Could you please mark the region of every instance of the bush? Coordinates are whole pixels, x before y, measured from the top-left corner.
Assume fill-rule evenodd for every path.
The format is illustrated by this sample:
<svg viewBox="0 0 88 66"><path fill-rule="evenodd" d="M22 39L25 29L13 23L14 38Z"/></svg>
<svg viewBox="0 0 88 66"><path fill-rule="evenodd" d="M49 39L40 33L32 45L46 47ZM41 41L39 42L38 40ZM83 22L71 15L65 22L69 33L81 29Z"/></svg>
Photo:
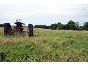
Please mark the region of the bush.
<svg viewBox="0 0 88 66"><path fill-rule="evenodd" d="M34 28L40 28L49 29L51 27L44 25L35 25Z"/></svg>
<svg viewBox="0 0 88 66"><path fill-rule="evenodd" d="M85 22L83 26L84 29L87 30L88 30L88 22Z"/></svg>
<svg viewBox="0 0 88 66"><path fill-rule="evenodd" d="M0 24L0 27L4 27L4 24Z"/></svg>
<svg viewBox="0 0 88 66"><path fill-rule="evenodd" d="M57 24L51 24L50 27L53 31L54 30L57 28Z"/></svg>

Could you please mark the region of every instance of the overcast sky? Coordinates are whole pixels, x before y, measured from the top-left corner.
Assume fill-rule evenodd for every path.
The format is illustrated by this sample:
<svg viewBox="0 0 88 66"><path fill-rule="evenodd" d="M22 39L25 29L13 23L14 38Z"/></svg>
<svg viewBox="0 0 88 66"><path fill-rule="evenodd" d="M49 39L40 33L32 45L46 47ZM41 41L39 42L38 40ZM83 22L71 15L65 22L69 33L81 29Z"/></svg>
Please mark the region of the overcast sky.
<svg viewBox="0 0 88 66"><path fill-rule="evenodd" d="M22 19L22 20L25 24L29 24L31 23L35 25L36 24L42 24L49 25L53 23L62 22L60 23L66 24L69 20L73 20L80 23L81 25L83 22L87 22L88 20L88 5L86 4L70 4L68 3L67 5L66 1L64 4L63 1L60 1L60 2L57 0L2 0L0 3L0 23L11 22L9 23L14 24L15 20L18 19ZM61 2L62 4L59 3Z"/></svg>

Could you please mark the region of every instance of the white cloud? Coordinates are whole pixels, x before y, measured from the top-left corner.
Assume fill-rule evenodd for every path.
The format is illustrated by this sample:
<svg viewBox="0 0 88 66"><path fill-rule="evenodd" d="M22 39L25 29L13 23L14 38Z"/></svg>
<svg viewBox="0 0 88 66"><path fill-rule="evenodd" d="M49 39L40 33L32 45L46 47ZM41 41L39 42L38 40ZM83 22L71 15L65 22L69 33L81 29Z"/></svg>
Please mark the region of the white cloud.
<svg viewBox="0 0 88 66"><path fill-rule="evenodd" d="M84 2L87 3L86 0L85 1L83 0L79 1L81 0L73 0L75 1L69 0L0 0L0 17L3 17L4 19L5 20L0 19L2 22L6 21L7 23L7 18L9 23L9 20L13 19L14 21L14 18L22 18L27 24L28 18L29 20L29 21L34 23L35 24L39 24L39 23L43 24L52 23L57 22L59 18L63 18L61 19L59 20L64 22L68 20L67 19L69 20L70 18L76 20L77 20L77 17L81 17L80 18L80 19L78 18L79 22L82 18L84 19L83 17L88 17L87 12L88 14L88 5L83 5ZM86 22L87 20L87 18L85 18Z"/></svg>
<svg viewBox="0 0 88 66"><path fill-rule="evenodd" d="M3 16L7 16L11 17L20 16L39 16L52 15L66 16L85 16L86 15L87 16L86 12L87 14L88 11L87 6L88 8L88 5L73 5L69 4L71 5L67 4L65 4L56 6L54 4L53 8L52 6L46 6L32 5L0 5L0 12L1 10L0 15Z"/></svg>
<svg viewBox="0 0 88 66"><path fill-rule="evenodd" d="M42 5L46 5L44 4L48 5L51 4L49 5L55 4L53 5L60 4L88 4L88 0L0 0L0 4L31 4Z"/></svg>

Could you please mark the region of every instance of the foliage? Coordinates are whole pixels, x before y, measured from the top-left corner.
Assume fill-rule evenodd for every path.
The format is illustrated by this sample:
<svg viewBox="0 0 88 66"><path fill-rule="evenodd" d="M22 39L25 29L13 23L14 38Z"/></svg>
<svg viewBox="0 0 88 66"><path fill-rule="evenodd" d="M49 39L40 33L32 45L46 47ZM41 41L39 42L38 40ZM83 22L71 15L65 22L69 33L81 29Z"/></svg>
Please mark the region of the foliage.
<svg viewBox="0 0 88 66"><path fill-rule="evenodd" d="M50 27L51 29L55 30L57 28L57 24L51 24Z"/></svg>
<svg viewBox="0 0 88 66"><path fill-rule="evenodd" d="M70 20L66 25L66 29L69 30L78 30L79 27L77 23L76 23L72 20Z"/></svg>
<svg viewBox="0 0 88 66"><path fill-rule="evenodd" d="M4 27L4 25L2 24L0 24L0 27Z"/></svg>
<svg viewBox="0 0 88 66"><path fill-rule="evenodd" d="M34 28L40 28L49 29L49 26L43 25L35 25Z"/></svg>
<svg viewBox="0 0 88 66"><path fill-rule="evenodd" d="M67 24L63 24L60 22L59 21L56 25L55 23L50 25L51 26L41 25L36 25L33 27L38 28L50 29L55 30L81 30L85 29L83 27L85 27L86 30L87 29L87 25L81 26L79 26L79 22L75 22L72 20L70 20Z"/></svg>
<svg viewBox="0 0 88 66"><path fill-rule="evenodd" d="M58 29L63 29L63 23L62 25L59 21L57 24L57 29L60 30Z"/></svg>
<svg viewBox="0 0 88 66"><path fill-rule="evenodd" d="M85 22L83 26L85 30L88 30L88 22Z"/></svg>

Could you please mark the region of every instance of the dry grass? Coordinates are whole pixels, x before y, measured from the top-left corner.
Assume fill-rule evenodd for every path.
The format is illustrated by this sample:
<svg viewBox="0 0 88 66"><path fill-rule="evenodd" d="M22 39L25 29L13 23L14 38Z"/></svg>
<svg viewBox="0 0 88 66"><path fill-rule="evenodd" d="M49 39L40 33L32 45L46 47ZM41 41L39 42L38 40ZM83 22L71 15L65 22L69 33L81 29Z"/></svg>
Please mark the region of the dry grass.
<svg viewBox="0 0 88 66"><path fill-rule="evenodd" d="M88 59L88 31L79 31L63 30L52 30L46 29L48 30L42 29L34 29L34 37L30 37L30 39L26 33L26 36L20 37L17 36L13 37L11 36L10 38L9 36L7 37L3 35L3 28L0 28L0 53L2 52L6 54L5 60L3 61L13 61L18 62L18 61L22 62L26 61L24 62L28 61L26 62L32 61L30 62L35 61L40 62L40 61L44 62L45 60L45 62L50 61L50 62L54 61L55 63L55 61L64 62L79 62L86 61L87 63Z"/></svg>

